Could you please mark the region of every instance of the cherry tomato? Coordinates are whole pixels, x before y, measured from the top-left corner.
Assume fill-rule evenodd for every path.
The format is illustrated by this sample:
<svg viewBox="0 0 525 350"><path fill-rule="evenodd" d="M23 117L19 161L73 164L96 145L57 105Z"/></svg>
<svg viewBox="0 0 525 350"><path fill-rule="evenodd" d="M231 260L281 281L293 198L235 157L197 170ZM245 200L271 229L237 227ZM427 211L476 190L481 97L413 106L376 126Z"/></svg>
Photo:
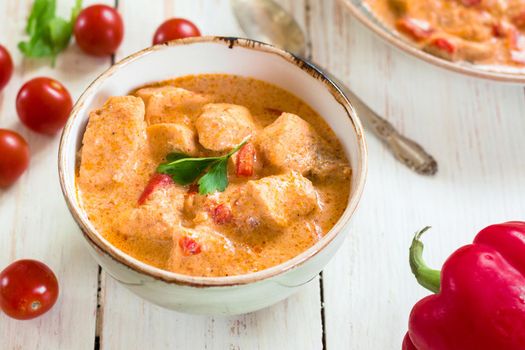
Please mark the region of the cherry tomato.
<svg viewBox="0 0 525 350"><path fill-rule="evenodd" d="M118 48L122 41L124 33L124 28L122 19L117 10L112 7L105 5L94 5L88 7L81 11L75 22L74 31L75 38L78 45L85 53L96 56L104 56L113 54Z"/></svg>
<svg viewBox="0 0 525 350"><path fill-rule="evenodd" d="M195 24L188 20L181 18L173 18L164 22L159 26L154 35L153 40L154 45L163 43L172 40L189 37L200 36L201 34L199 30Z"/></svg>
<svg viewBox="0 0 525 350"><path fill-rule="evenodd" d="M13 70L13 63L10 55L6 48L4 46L0 45L0 91L6 86L9 81L11 77Z"/></svg>
<svg viewBox="0 0 525 350"><path fill-rule="evenodd" d="M19 260L6 267L0 274L0 308L9 316L13 318L23 320L35 318L47 312L55 303L58 297L59 291L58 281L51 269L41 262L33 260Z"/></svg>
<svg viewBox="0 0 525 350"><path fill-rule="evenodd" d="M16 181L28 167L30 155L29 151L29 147L25 139L16 132L4 129L0 129L0 187L8 187Z"/></svg>
<svg viewBox="0 0 525 350"><path fill-rule="evenodd" d="M39 77L26 82L22 87L18 93L16 101L16 106L19 118L26 126L35 131L40 133L52 135L64 127L72 108L73 103L70 95L66 88L59 82L53 79L44 77Z"/></svg>

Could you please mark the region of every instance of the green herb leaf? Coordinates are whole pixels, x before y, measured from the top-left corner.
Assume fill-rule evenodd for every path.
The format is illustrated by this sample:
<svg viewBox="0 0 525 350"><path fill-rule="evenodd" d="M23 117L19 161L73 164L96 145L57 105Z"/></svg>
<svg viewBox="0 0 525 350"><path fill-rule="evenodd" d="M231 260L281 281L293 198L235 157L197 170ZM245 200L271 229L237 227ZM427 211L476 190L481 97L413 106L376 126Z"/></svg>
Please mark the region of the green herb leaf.
<svg viewBox="0 0 525 350"><path fill-rule="evenodd" d="M78 16L82 9L82 0L76 0L75 6L72 8L70 22L72 26L71 26L72 28Z"/></svg>
<svg viewBox="0 0 525 350"><path fill-rule="evenodd" d="M166 160L169 162L173 162L177 160L186 158L190 158L190 156L183 153L173 152L175 153L170 153L166 156Z"/></svg>
<svg viewBox="0 0 525 350"><path fill-rule="evenodd" d="M68 46L72 35L73 27L75 21L82 6L82 0L77 0L72 10L69 21L56 16L56 0L35 0L28 18L26 28L26 32L29 36L29 40L20 42L18 46L21 52L27 57L51 57L53 67L56 56Z"/></svg>
<svg viewBox="0 0 525 350"><path fill-rule="evenodd" d="M183 185L187 185L192 183L207 170L206 174L202 176L198 183L199 185L199 193L203 195L217 191L224 191L228 185L227 168L229 158L248 142L248 137L226 155L219 157L191 158L185 154L181 153L171 153L167 155L167 163L160 164L157 168L157 172L170 175L176 183Z"/></svg>
<svg viewBox="0 0 525 350"><path fill-rule="evenodd" d="M170 163L161 164L157 169L157 172L167 174L171 176L176 183L183 185L191 184L200 176L202 172L208 168L212 164L218 160L215 158L183 158Z"/></svg>
<svg viewBox="0 0 525 350"><path fill-rule="evenodd" d="M31 12L28 18L28 22L26 26L26 33L30 36L34 36L38 31L39 27L41 23L45 23L52 19L55 15L56 7L56 0L35 0L33 4Z"/></svg>
<svg viewBox="0 0 525 350"><path fill-rule="evenodd" d="M26 57L30 57L35 58L52 56L52 52L50 47L45 43L43 39L39 38L36 38L30 42L20 42L18 46L19 48Z"/></svg>
<svg viewBox="0 0 525 350"><path fill-rule="evenodd" d="M68 46L69 42L72 32L72 28L70 23L62 18L55 17L48 23L49 35L52 46L53 54L53 60L59 52L63 50Z"/></svg>
<svg viewBox="0 0 525 350"><path fill-rule="evenodd" d="M226 188L228 184L227 169L228 161L229 157L215 162L210 168L208 172L203 176L202 176L198 182L199 186L199 193L202 195L218 191L223 192Z"/></svg>

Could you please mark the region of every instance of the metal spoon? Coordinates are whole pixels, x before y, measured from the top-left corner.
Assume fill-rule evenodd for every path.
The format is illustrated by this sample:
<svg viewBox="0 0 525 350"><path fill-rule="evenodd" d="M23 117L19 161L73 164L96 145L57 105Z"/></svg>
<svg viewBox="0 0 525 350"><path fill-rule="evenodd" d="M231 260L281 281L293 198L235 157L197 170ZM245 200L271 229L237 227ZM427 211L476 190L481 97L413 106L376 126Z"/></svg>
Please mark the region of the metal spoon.
<svg viewBox="0 0 525 350"><path fill-rule="evenodd" d="M285 10L273 0L231 0L234 14L241 28L250 38L269 43L282 48L298 56L306 56L307 47L304 34L300 27L291 14ZM331 80L337 84L350 100L367 129L373 132L387 147L399 161L418 173L425 175L434 175L439 168L434 158L430 155L417 143L400 134L388 121L381 117L370 108L343 83L331 74L314 64L328 76Z"/></svg>

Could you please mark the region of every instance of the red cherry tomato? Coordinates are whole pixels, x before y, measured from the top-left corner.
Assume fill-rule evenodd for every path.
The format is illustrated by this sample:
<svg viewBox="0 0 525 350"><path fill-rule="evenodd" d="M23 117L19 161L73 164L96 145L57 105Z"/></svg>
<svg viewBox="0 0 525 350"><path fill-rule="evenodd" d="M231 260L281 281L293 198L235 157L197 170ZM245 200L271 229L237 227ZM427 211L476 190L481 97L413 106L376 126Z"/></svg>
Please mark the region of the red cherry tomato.
<svg viewBox="0 0 525 350"><path fill-rule="evenodd" d="M16 181L28 167L30 155L29 151L29 147L25 139L16 132L4 129L0 129L0 188L8 187Z"/></svg>
<svg viewBox="0 0 525 350"><path fill-rule="evenodd" d="M104 56L113 54L118 48L122 41L124 33L124 28L122 19L117 10L112 7L105 5L93 5L82 10L76 20L74 28L74 34L77 44L85 53L96 56Z"/></svg>
<svg viewBox="0 0 525 350"><path fill-rule="evenodd" d="M0 91L6 86L9 81L11 77L13 70L13 63L10 55L6 48L4 46L0 45Z"/></svg>
<svg viewBox="0 0 525 350"><path fill-rule="evenodd" d="M200 36L201 34L199 30L195 24L188 20L181 18L173 18L164 22L159 26L154 35L153 40L154 45L163 43L172 40L189 37Z"/></svg>
<svg viewBox="0 0 525 350"><path fill-rule="evenodd" d="M59 291L58 281L51 269L41 262L33 260L19 260L6 267L0 274L0 308L9 316L13 318L23 320L35 318L47 312L55 303L58 297Z"/></svg>
<svg viewBox="0 0 525 350"><path fill-rule="evenodd" d="M44 77L40 77L31 80L24 84L17 95L16 106L19 118L26 126L35 131L40 133L52 135L64 127L72 108L73 103L70 95L66 88L59 82L53 79Z"/></svg>

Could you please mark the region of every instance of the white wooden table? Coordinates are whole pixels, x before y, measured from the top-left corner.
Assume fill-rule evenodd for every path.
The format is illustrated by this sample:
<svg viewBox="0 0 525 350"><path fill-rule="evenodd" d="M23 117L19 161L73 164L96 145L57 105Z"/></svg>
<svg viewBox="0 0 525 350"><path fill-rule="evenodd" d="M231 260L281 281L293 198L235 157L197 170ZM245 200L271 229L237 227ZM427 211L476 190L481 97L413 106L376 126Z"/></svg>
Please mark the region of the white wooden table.
<svg viewBox="0 0 525 350"><path fill-rule="evenodd" d="M30 321L15 321L0 313L0 349L356 349L399 349L412 304L428 293L419 287L409 271L407 253L413 232L425 225L433 225L434 229L425 237L427 258L436 268L457 247L471 241L477 231L488 224L525 218L525 96L523 87L506 85L471 79L430 66L392 48L364 28L334 0L281 0L282 4L293 12L306 31L314 59L345 80L364 100L394 123L399 129L421 142L439 160L439 174L432 178L418 176L397 163L375 138L369 137L369 177L363 200L353 222L353 233L319 279L291 298L263 311L236 317L208 317L184 315L162 309L136 297L102 272L83 247L78 231L64 204L57 178L57 146L59 137L50 138L32 133L18 122L15 109L15 97L22 83L35 76L47 75L62 81L76 98L95 77L111 65L110 58L97 59L86 56L73 44L58 60L56 69L51 69L46 62L23 60L15 45L21 38L31 0L0 0L0 42L9 48L17 67L10 84L0 95L0 128L13 128L27 138L33 153L29 170L16 185L0 194L0 268L21 257L43 260L55 271L60 281L61 295L55 307L44 316ZM101 2L117 6L125 21L125 39L116 56L118 60L150 44L155 29L165 18L177 16L193 19L205 34L242 35L231 13L228 0L86 0L85 5ZM66 15L75 0L58 0L61 14Z"/></svg>

